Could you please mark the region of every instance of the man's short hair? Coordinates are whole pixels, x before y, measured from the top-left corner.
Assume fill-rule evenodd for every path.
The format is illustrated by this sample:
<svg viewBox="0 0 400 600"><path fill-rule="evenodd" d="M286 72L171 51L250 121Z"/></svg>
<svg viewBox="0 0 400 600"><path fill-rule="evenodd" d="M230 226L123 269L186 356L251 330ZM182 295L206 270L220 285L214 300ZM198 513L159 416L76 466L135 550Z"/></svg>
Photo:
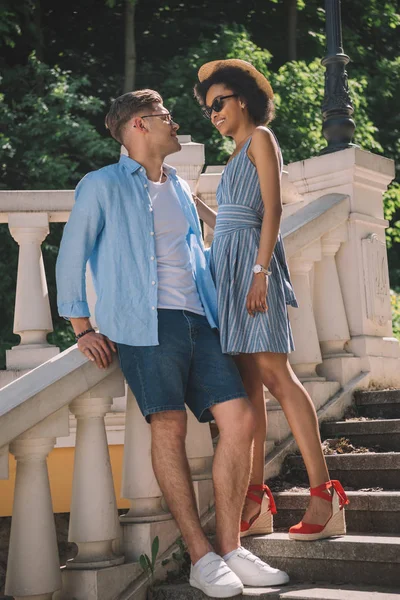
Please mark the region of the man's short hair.
<svg viewBox="0 0 400 600"><path fill-rule="evenodd" d="M159 93L150 89L144 89L126 93L113 100L110 109L105 119L105 124L114 139L122 145L123 130L127 122L140 111L144 109L152 110L153 103L162 103L163 101Z"/></svg>

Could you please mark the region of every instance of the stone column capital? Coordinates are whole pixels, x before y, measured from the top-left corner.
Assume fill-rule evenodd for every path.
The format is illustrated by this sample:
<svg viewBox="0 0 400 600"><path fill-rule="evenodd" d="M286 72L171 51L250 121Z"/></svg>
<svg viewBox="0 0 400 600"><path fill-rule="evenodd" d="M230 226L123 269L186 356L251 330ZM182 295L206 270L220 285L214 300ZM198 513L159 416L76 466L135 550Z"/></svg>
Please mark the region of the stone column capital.
<svg viewBox="0 0 400 600"><path fill-rule="evenodd" d="M34 439L16 438L9 446L10 453L15 456L16 460L26 462L31 461L44 460L53 448L56 442L56 438L38 438Z"/></svg>
<svg viewBox="0 0 400 600"><path fill-rule="evenodd" d="M70 405L70 411L77 419L92 418L103 418L111 410L112 404L112 397L97 397L93 398L80 396L73 401Z"/></svg>
<svg viewBox="0 0 400 600"><path fill-rule="evenodd" d="M314 265L314 261L310 260L301 257L298 257L290 259L290 270L292 274L308 274L312 269Z"/></svg>
<svg viewBox="0 0 400 600"><path fill-rule="evenodd" d="M40 245L42 243L49 233L49 222L47 213L11 213L8 217L9 230L15 241L20 245L24 243L36 243Z"/></svg>

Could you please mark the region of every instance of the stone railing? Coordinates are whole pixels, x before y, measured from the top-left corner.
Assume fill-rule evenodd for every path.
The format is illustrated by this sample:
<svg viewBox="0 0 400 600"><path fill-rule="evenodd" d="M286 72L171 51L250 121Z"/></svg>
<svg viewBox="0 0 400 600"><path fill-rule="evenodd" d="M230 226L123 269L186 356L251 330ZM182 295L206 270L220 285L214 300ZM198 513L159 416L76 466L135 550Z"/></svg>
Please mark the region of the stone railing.
<svg viewBox="0 0 400 600"><path fill-rule="evenodd" d="M131 566L144 551L149 555L153 536L159 535L162 552L172 545L178 533L153 474L150 452L150 428L142 418L133 395L126 395L125 434L122 496L130 501L130 510L118 520L104 418L112 410L113 398L125 397L125 384L116 362L106 371L99 370L74 347L62 353L46 341L52 326L41 248L51 222L66 222L74 201L72 191L0 192L0 220L9 224L10 233L19 244L19 253L14 330L21 338L20 344L7 352L7 370L0 373L0 428L0 479L8 478L8 451L16 457L17 467L6 592L20 599L35 600L97 598L90 592L104 568L113 567L117 575L108 577L109 599L116 598L140 572ZM356 385L360 373L368 373L362 383L400 384L398 343L391 334L389 287L382 210L382 193L393 176L393 163L353 148L342 152L289 165L283 179L284 218L282 228L291 274L300 309L289 309L296 347L290 358L294 370L309 390L317 407L324 405L342 386ZM76 556L60 574L46 458L58 439L69 435L70 414L76 418L76 441L69 538L79 548ZM188 454L200 512L204 517L212 504L211 465L213 450L209 427L189 416ZM182 151L168 160L212 208L216 205L215 194L222 168L210 167L201 175L205 149L185 135ZM269 396L269 438L279 443L289 433L277 403ZM93 307L94 293L88 273L89 306ZM205 230L206 241L210 244L213 232Z"/></svg>
<svg viewBox="0 0 400 600"><path fill-rule="evenodd" d="M150 429L141 416L135 400L129 393L127 400L125 447L122 496L130 500L132 508L118 520L118 516L104 420L112 405L113 398L125 395L125 384L116 359L106 371L100 370L83 356L74 346L2 388L0 394L0 479L8 478L8 451L15 457L17 465L6 587L6 592L18 598L50 600L55 592L62 589L62 598L90 598L85 572L97 573L104 568L137 561L142 551L151 555L151 542L160 529L161 552L166 550L178 536L177 528L166 507L152 470L150 451ZM69 541L77 544L78 552L74 559L69 561L61 576L46 460L57 439L69 435L69 413L74 415L77 421L72 498L70 512ZM206 513L212 503L210 481L213 447L209 428L190 417L187 450L199 503L199 513ZM113 595L122 592L129 579L118 576L114 582Z"/></svg>

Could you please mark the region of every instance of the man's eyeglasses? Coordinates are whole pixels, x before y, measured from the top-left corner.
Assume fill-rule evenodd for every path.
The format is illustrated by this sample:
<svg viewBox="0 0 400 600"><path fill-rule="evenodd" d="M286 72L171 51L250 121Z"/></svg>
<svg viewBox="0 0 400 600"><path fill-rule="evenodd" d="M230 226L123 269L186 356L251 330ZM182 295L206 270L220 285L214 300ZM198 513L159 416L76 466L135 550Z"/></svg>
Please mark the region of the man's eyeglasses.
<svg viewBox="0 0 400 600"><path fill-rule="evenodd" d="M234 97L238 97L238 94L229 94L231 95L221 96L215 98L210 107L206 105L202 107L203 116L208 119L211 119L211 116L213 111L217 113L221 111L224 106L225 102L224 102L226 99Z"/></svg>
<svg viewBox="0 0 400 600"><path fill-rule="evenodd" d="M148 115L142 115L141 118L146 118L157 117L169 124L172 124L174 121L172 114L169 112L167 113L160 113Z"/></svg>

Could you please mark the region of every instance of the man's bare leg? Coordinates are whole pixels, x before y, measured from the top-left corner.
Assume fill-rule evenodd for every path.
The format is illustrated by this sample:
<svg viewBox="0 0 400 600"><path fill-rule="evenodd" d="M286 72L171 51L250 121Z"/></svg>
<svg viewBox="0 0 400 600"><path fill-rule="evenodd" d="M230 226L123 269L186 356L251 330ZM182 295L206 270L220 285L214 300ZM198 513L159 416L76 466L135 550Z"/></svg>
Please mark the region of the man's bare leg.
<svg viewBox="0 0 400 600"><path fill-rule="evenodd" d="M240 520L251 471L251 456L255 422L252 406L247 399L241 398L214 405L210 409L219 429L220 435L213 462L213 478L215 497L216 521L216 543L217 551L223 556L236 549L240 546Z"/></svg>
<svg viewBox="0 0 400 600"><path fill-rule="evenodd" d="M152 449L152 458L153 468L158 482L167 504L178 525L189 552L193 565L206 554L213 550L201 527L195 497L185 446L185 442L187 427L187 416L185 411L167 411L151 415Z"/></svg>

